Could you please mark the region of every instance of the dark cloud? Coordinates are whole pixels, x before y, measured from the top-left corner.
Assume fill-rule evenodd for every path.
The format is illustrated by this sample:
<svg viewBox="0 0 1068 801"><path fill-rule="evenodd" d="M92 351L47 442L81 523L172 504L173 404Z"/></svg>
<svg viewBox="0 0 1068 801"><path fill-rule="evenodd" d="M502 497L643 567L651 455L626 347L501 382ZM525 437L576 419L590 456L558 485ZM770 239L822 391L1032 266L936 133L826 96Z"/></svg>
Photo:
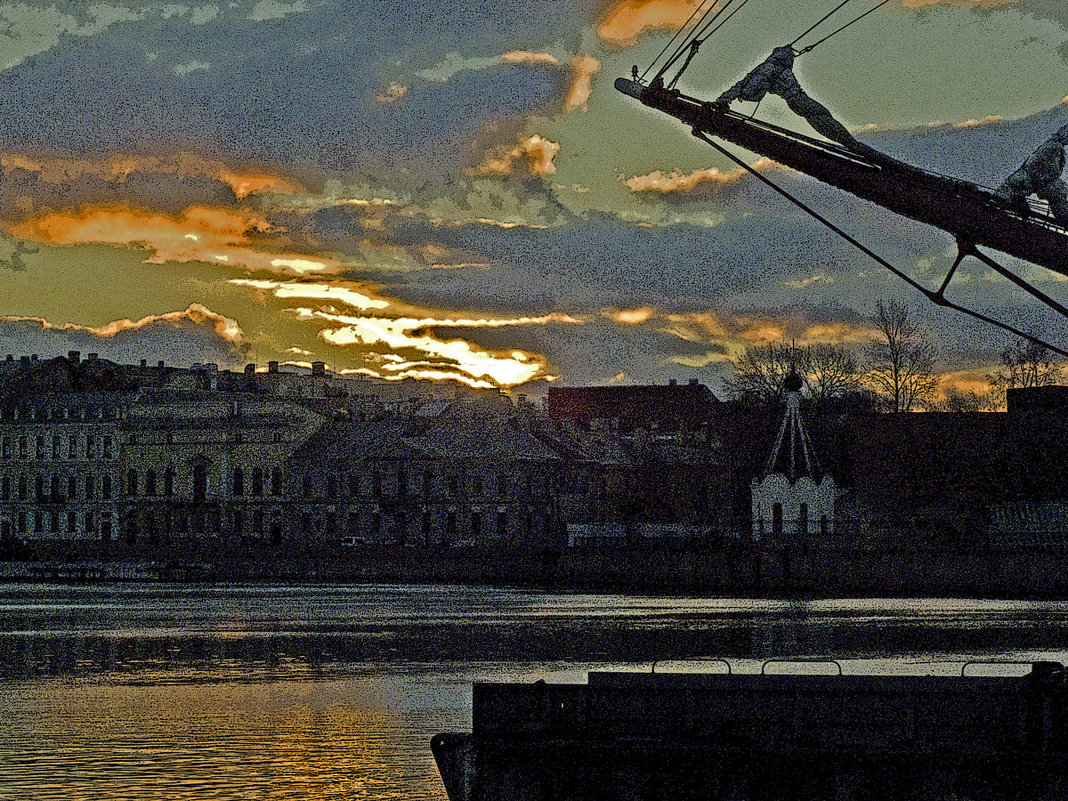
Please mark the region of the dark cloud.
<svg viewBox="0 0 1068 801"><path fill-rule="evenodd" d="M442 56L449 48L497 54L525 40L540 42L575 26L575 10L562 3L441 3L404 14L386 0L373 0L355 9L318 7L274 21L255 23L230 12L203 26L155 18L113 26L106 36L74 37L0 75L5 118L0 145L7 148L41 147L84 154L120 151L153 153L165 147L267 163L349 171L373 164L396 169L453 163L468 159L468 139L485 120L524 113L559 102L567 78L559 71L516 66L466 73L444 83L413 82L401 103L384 104L373 100L384 84ZM194 61L207 67L176 75Z"/></svg>

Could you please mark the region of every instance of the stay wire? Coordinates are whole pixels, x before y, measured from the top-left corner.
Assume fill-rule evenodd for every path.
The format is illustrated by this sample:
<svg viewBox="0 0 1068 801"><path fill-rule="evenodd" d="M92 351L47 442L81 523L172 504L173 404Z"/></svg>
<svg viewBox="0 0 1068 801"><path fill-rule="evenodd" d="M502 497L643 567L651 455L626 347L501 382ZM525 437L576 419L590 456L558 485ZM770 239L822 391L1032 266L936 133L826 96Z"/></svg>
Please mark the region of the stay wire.
<svg viewBox="0 0 1068 801"><path fill-rule="evenodd" d="M683 32L689 26L691 21L697 16L708 0L702 0L684 24L674 35L641 75L642 80L659 60L660 60L675 41ZM713 8L718 0L712 0L712 5L705 14ZM699 20L698 25L701 25Z"/></svg>
<svg viewBox="0 0 1068 801"><path fill-rule="evenodd" d="M1057 347L1031 334L983 314L967 308L948 300L940 292L932 292L884 259L809 206L754 169L744 161L715 142L703 132L695 128L692 133L698 138L710 145L722 154L799 208L871 258L903 281L919 291L937 305L952 309L999 328L1044 347L1063 356L1068 357L1068 351ZM988 264L988 258L972 247L970 252Z"/></svg>
<svg viewBox="0 0 1068 801"><path fill-rule="evenodd" d="M691 39L681 44L665 64L657 73L657 77L662 76L681 56L685 52L691 47L692 41L697 39L706 28L710 25L732 5L735 0L726 0L723 6L721 6L706 24L705 19L715 6L710 7L705 14L697 24L694 31L691 35ZM700 27L704 24L704 28Z"/></svg>
<svg viewBox="0 0 1068 801"><path fill-rule="evenodd" d="M793 40L789 46L793 47L799 40L803 38L826 20L852 0L842 0L842 2L800 35Z"/></svg>
<svg viewBox="0 0 1068 801"><path fill-rule="evenodd" d="M816 42L798 51L799 55L809 52L819 45L875 11L891 0L883 0L875 6Z"/></svg>
<svg viewBox="0 0 1068 801"><path fill-rule="evenodd" d="M699 36L716 20L711 20L700 33L691 40L690 45L690 51L685 62L670 83L668 88L673 88L694 57L697 53L700 46L721 28L750 1L748 0L744 0L721 22L713 29L703 36Z"/></svg>

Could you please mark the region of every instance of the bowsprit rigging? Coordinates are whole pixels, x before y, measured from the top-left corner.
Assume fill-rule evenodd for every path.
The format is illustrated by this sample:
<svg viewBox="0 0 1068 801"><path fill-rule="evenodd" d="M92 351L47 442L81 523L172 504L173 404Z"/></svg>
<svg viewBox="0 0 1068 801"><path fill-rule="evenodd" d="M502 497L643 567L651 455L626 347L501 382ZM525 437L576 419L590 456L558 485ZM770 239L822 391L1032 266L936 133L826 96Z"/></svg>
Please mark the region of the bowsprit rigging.
<svg viewBox="0 0 1068 801"><path fill-rule="evenodd" d="M619 78L614 84L619 91L686 124L701 139L938 304L972 316L1067 356L1068 351L1005 323L947 300L944 293L963 259L971 256L1068 319L1068 309L979 249L990 248L1068 276L1068 190L1058 176L1064 166L1063 148L1068 141L1068 126L1058 132L996 190L915 167L877 151L859 141L818 102L806 94L792 72L794 59L812 50L890 1L881 2L805 47L796 45L853 0L844 0L787 46L775 48L771 56L711 102L683 94L676 85L707 39L728 23L749 0L705 0L641 76L635 66L631 79ZM937 292L924 287L716 142L713 137L730 142L902 215L948 232L957 241L957 256ZM733 111L729 104L737 99L759 103L768 93L782 97L789 107L829 141L808 136ZM662 58L663 62L647 85L644 78ZM682 64L669 80L666 73L682 59ZM1045 203L1026 200L1029 194L1037 194Z"/></svg>

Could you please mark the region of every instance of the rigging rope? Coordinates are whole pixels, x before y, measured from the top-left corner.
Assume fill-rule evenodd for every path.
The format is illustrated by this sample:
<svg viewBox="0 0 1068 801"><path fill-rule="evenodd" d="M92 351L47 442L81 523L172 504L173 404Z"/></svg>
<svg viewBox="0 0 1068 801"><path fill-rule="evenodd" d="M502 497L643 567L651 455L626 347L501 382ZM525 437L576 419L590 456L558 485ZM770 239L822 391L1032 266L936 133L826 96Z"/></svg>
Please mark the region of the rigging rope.
<svg viewBox="0 0 1068 801"><path fill-rule="evenodd" d="M788 45L792 47L800 40L852 0L842 0L842 2L837 6L791 42Z"/></svg>
<svg viewBox="0 0 1068 801"><path fill-rule="evenodd" d="M958 243L960 254L938 292L932 292L884 259L809 206L754 169L743 160L721 146L699 130L694 129L692 134L713 147L723 155L752 175L905 282L922 293L935 304L958 311L986 323L991 324L1068 358L1068 351L1057 347L1031 334L983 314L967 308L946 299L943 294L953 271L965 255L973 255L1040 299L1067 316L1067 309L1031 287L975 248L972 244Z"/></svg>
<svg viewBox="0 0 1068 801"><path fill-rule="evenodd" d="M890 0L882 0L878 4L839 28L810 45L798 51L798 55L809 52L819 45L875 11L882 6L886 4Z"/></svg>
<svg viewBox="0 0 1068 801"><path fill-rule="evenodd" d="M680 44L673 54L664 65L657 73L656 77L659 78L679 59L684 52L692 46L692 42L699 37L703 30L716 21L732 4L735 0L726 0L726 2L721 6L706 24L705 19L717 5L715 4L709 8L698 22L691 34L689 39ZM700 27L704 24L705 28Z"/></svg>
<svg viewBox="0 0 1068 801"><path fill-rule="evenodd" d="M708 0L701 0L701 2L686 21L673 36L641 75L643 80L647 74L660 59L668 49L683 32L702 9ZM712 6L705 12L705 16L716 4L717 0L712 0ZM699 20L698 25L701 25Z"/></svg>
<svg viewBox="0 0 1068 801"><path fill-rule="evenodd" d="M689 44L690 52L686 60L670 83L668 88L673 88L696 54L701 44L706 41L722 27L750 1L748 0L742 0L742 2L718 25L706 34L701 36L715 20L715 17L711 20L691 39Z"/></svg>

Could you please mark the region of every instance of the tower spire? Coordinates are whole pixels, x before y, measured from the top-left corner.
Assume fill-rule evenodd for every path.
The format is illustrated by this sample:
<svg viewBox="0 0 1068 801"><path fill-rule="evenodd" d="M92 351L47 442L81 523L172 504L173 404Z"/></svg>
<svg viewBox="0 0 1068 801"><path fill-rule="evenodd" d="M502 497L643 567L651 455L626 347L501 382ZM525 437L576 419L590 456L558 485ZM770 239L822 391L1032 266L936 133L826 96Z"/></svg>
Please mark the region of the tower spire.
<svg viewBox="0 0 1068 801"><path fill-rule="evenodd" d="M784 388L786 392L786 409L775 442L764 469L762 478L777 473L785 475L791 484L806 475L818 482L821 476L819 464L806 431L800 411L800 391L804 382L792 367L784 381Z"/></svg>

